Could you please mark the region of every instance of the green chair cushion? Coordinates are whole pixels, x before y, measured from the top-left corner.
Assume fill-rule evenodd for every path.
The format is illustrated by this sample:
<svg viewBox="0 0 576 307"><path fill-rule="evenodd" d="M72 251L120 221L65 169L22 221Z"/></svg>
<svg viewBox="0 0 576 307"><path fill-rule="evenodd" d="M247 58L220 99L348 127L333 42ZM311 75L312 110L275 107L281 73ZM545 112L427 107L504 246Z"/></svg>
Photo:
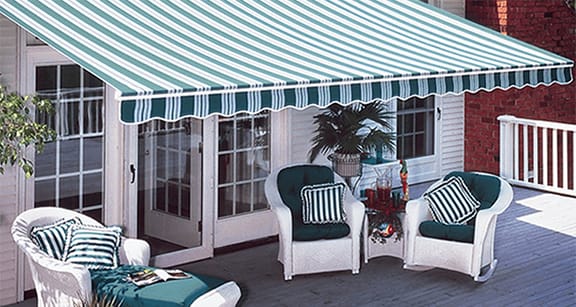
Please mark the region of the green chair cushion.
<svg viewBox="0 0 576 307"><path fill-rule="evenodd" d="M474 225L448 225L444 224L434 221L425 221L420 224L419 228L420 232L423 236L440 239L447 240L463 242L472 243L474 238Z"/></svg>
<svg viewBox="0 0 576 307"><path fill-rule="evenodd" d="M479 210L489 208L493 205L498 198L500 191L500 180L494 177L475 173L467 172L454 171L446 175L443 179L447 179L451 177L458 176L462 178L469 189L476 199L481 202Z"/></svg>
<svg viewBox="0 0 576 307"><path fill-rule="evenodd" d="M191 278L175 280L170 280L140 287L125 279L129 274L141 271L151 267L135 265L121 265L115 269L109 270L90 270L91 276L93 293L100 299L105 298L109 299L115 297L115 303L122 302L122 306L164 306L168 307L177 306L188 306L199 297L209 291L218 287L228 281L217 278L198 274L193 274Z"/></svg>
<svg viewBox="0 0 576 307"><path fill-rule="evenodd" d="M320 165L308 165L304 166L295 166L286 168L280 171L277 177L277 184L279 193L283 201L291 210L294 217L302 218L302 202L300 192L303 187L307 185L315 185L325 183L334 183L334 177L333 172L329 167Z"/></svg>
<svg viewBox="0 0 576 307"><path fill-rule="evenodd" d="M323 239L334 239L343 237L347 236L350 232L350 228L348 224L344 223L313 224L305 224L301 221L293 221L293 241L311 241Z"/></svg>
<svg viewBox="0 0 576 307"><path fill-rule="evenodd" d="M334 175L333 170L329 167L321 165L302 165L296 166L288 167L280 171L277 177L277 184L279 193L283 201L291 210L293 223L293 240L298 241L309 241L323 239L332 239L344 237L350 233L350 229L348 225L344 223L330 224L304 224L302 214L302 201L300 192L304 186L311 185L315 185L334 182Z"/></svg>
<svg viewBox="0 0 576 307"><path fill-rule="evenodd" d="M480 203L479 210L490 208L498 198L500 191L500 182L498 178L481 174L466 172L455 171L445 175L444 180L456 176L461 177L466 185L474 196ZM472 243L474 238L474 233L475 217L465 225L447 225L433 221L425 221L420 224L419 228L420 232L423 236L447 240Z"/></svg>

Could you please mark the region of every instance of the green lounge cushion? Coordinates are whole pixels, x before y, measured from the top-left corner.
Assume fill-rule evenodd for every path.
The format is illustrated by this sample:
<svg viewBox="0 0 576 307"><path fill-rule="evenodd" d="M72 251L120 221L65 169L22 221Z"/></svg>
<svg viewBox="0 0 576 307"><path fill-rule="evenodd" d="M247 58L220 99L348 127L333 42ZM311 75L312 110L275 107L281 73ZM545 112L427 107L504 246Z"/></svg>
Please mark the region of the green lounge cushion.
<svg viewBox="0 0 576 307"><path fill-rule="evenodd" d="M109 298L116 297L116 302L122 302L122 306L138 307L139 306L160 306L165 307L188 306L199 297L207 292L220 286L228 281L217 278L193 273L191 278L175 280L170 280L140 287L125 279L129 274L141 271L150 267L146 266L132 265L122 265L112 270L91 270L91 276L93 292L100 298Z"/></svg>
<svg viewBox="0 0 576 307"><path fill-rule="evenodd" d="M420 232L423 236L440 239L447 240L463 242L472 243L474 238L474 226L465 224L463 225L447 225L439 222L433 221L425 221L420 224L419 228Z"/></svg>
<svg viewBox="0 0 576 307"><path fill-rule="evenodd" d="M332 169L326 166L320 165L305 165L303 166L296 166L288 167L280 171L277 177L277 184L279 193L283 201L290 209L292 214L293 236L293 240L298 241L309 241L323 239L332 239L344 237L350 233L350 229L348 225L344 223L326 224L303 224L302 207L301 191L304 186L321 184L334 182L334 174Z"/></svg>

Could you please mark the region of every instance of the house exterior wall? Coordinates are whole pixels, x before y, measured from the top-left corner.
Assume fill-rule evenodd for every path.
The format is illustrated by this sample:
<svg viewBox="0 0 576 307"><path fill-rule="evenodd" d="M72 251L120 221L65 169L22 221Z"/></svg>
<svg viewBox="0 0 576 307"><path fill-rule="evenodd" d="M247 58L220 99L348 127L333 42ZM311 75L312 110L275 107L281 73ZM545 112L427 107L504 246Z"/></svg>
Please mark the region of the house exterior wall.
<svg viewBox="0 0 576 307"><path fill-rule="evenodd" d="M457 15L464 17L465 13L465 1L463 0L430 0L429 3L442 9Z"/></svg>
<svg viewBox="0 0 576 307"><path fill-rule="evenodd" d="M536 88L527 87L522 89L498 90L488 93L466 94L465 115L465 169L499 173L499 124L496 118L500 115L507 114L525 118L571 123L576 123L576 82L566 85L540 86ZM466 18L526 42L572 59L576 59L576 13L570 10L563 1L490 0L466 0Z"/></svg>
<svg viewBox="0 0 576 307"><path fill-rule="evenodd" d="M12 238L10 230L13 221L18 213L19 208L18 203L18 169L7 167L4 175L0 175L0 246L3 246L0 250L0 305L6 305L17 301L17 248ZM17 41L18 30L15 24L0 15L0 84L7 87L8 91L16 91L17 69Z"/></svg>

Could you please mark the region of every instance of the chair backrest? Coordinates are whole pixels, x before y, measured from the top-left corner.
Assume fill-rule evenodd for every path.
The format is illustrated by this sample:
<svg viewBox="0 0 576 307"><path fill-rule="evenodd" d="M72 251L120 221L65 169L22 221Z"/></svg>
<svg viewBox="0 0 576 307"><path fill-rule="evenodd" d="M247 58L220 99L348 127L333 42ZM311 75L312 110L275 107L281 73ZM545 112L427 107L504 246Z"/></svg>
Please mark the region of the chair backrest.
<svg viewBox="0 0 576 307"><path fill-rule="evenodd" d="M301 219L302 213L302 204L300 194L301 189L305 186L326 183L334 183L334 172L330 167L322 165L297 165L284 168L278 173L277 182L278 191L283 201L291 210L293 219Z"/></svg>
<svg viewBox="0 0 576 307"><path fill-rule="evenodd" d="M490 175L468 172L455 171L445 175L444 180L456 176L461 177L470 191L481 204L479 210L490 208L496 201L500 195L501 183L498 177Z"/></svg>
<svg viewBox="0 0 576 307"><path fill-rule="evenodd" d="M100 223L92 218L74 211L66 209L53 207L42 207L28 210L18 215L14 221L12 227L12 235L14 240L21 249L33 260L40 256L46 255L40 249L37 245L33 243L30 237L30 233L33 227L47 225L63 219L76 217L81 220L82 224L88 225L103 226Z"/></svg>

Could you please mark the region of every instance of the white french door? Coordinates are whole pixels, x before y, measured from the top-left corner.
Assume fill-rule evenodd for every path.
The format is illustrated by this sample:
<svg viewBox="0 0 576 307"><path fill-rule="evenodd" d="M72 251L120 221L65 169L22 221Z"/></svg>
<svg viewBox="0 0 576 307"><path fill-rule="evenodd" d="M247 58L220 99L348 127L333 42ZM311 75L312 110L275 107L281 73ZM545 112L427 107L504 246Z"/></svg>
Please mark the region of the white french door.
<svg viewBox="0 0 576 307"><path fill-rule="evenodd" d="M137 191L130 196L135 199L129 202L139 204L129 212L130 220L138 220L129 224L137 229L138 237L145 240L151 245L152 261L154 265L164 267L211 257L213 253L212 236L212 213L210 195L210 171L206 171L207 158L203 150L204 144L203 140L207 137L204 120L188 118L175 122L156 120L141 124L129 134L132 141L129 146L137 147L137 158L134 169Z"/></svg>
<svg viewBox="0 0 576 307"><path fill-rule="evenodd" d="M159 266L169 266L211 257L215 248L271 236L277 233L274 217L269 209L264 192L264 182L270 171L273 152L271 145L272 118L280 115L266 112L253 115L245 114L229 117L212 116L205 119L185 119L172 123L156 120L140 125L131 131L132 145L138 148L135 176L137 190L132 194L138 204L137 209L131 209L131 215L137 215L137 223L130 223L137 231L139 237L148 241L152 245L153 264Z"/></svg>
<svg viewBox="0 0 576 307"><path fill-rule="evenodd" d="M143 199L145 210L144 232L146 236L156 238L188 248L197 246L201 244L201 198L202 184L197 179L202 177L202 158L201 154L202 124L200 120L187 120L174 123L152 122L145 125L141 134L144 153L144 170L147 175L143 181Z"/></svg>
<svg viewBox="0 0 576 307"><path fill-rule="evenodd" d="M218 117L213 124L216 126L217 140L216 148L217 156L215 168L217 172L216 202L215 213L214 246L220 247L275 235L277 233L275 219L268 205L264 191L264 183L273 165L274 151L272 147L272 135L280 120L276 120L279 116L278 112L274 113L264 111L257 114L240 114L229 117ZM282 141L279 137L274 145L282 147Z"/></svg>

